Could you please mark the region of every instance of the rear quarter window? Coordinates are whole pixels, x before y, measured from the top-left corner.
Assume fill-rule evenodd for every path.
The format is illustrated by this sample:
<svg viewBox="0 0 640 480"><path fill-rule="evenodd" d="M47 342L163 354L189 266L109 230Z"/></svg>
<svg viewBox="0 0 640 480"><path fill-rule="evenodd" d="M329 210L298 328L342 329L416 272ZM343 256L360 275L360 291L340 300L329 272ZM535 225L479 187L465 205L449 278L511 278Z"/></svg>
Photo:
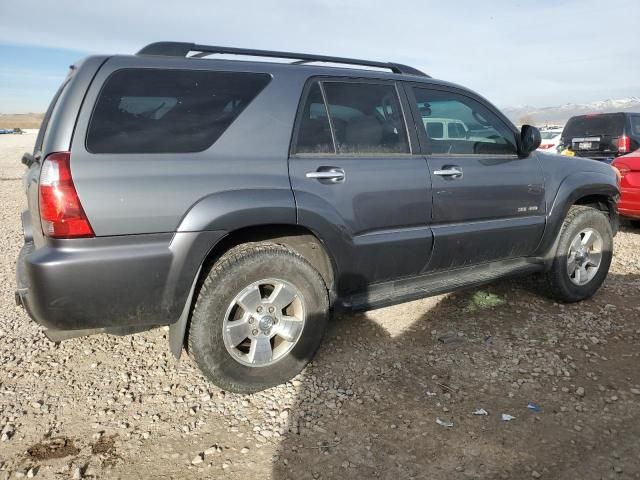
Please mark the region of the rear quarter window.
<svg viewBox="0 0 640 480"><path fill-rule="evenodd" d="M253 73L147 69L123 69L112 74L105 83L98 97L89 125L86 143L87 150L92 153L190 153L202 151L211 146L270 81L270 75Z"/></svg>

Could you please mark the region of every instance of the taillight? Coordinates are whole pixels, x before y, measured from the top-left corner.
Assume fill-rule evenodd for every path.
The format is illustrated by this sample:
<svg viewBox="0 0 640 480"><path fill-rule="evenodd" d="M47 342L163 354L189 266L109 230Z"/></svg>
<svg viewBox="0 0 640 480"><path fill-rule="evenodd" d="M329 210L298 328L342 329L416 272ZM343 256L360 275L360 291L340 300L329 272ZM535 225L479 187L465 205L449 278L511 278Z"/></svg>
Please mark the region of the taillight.
<svg viewBox="0 0 640 480"><path fill-rule="evenodd" d="M92 228L81 205L72 179L70 167L70 152L56 152L47 156L43 163L40 176L39 191L39 205L42 229L45 235L54 238L72 238L91 237L95 236Z"/></svg>
<svg viewBox="0 0 640 480"><path fill-rule="evenodd" d="M630 167L622 163L618 162L616 162L613 166L619 173L621 179L631 171Z"/></svg>
<svg viewBox="0 0 640 480"><path fill-rule="evenodd" d="M545 150L551 148L555 145L551 144L542 144L537 148Z"/></svg>
<svg viewBox="0 0 640 480"><path fill-rule="evenodd" d="M629 152L630 150L630 138L626 136L623 136L618 139L618 152Z"/></svg>

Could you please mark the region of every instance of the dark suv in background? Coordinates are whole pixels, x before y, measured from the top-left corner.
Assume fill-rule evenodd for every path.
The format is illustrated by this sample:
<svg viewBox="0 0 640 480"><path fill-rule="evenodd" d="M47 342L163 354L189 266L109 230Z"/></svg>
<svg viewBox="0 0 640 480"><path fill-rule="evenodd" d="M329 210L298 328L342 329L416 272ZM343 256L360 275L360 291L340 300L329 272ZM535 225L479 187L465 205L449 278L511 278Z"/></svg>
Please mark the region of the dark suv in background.
<svg viewBox="0 0 640 480"><path fill-rule="evenodd" d="M97 332L124 334L169 324L171 349L178 357L184 345L208 378L226 390L252 392L287 381L304 367L319 346L332 308L369 309L472 286L510 275L539 273L546 291L558 300L572 302L591 297L607 276L618 219L616 207L618 188L613 169L603 163L536 153L541 134L527 125L520 131L484 98L463 87L433 79L418 70L398 64L284 52L250 50L181 43L157 43L132 56L92 56L75 65L48 109L32 155L25 153L27 208L22 217L25 243L18 260L16 298L54 341ZM291 59L292 64L199 58L218 53Z"/></svg>
<svg viewBox="0 0 640 480"><path fill-rule="evenodd" d="M640 148L640 113L608 113L604 114L591 114L571 117L564 128L558 149L561 150L566 148L572 151L576 156L590 158L610 163L616 157L627 154Z"/></svg>

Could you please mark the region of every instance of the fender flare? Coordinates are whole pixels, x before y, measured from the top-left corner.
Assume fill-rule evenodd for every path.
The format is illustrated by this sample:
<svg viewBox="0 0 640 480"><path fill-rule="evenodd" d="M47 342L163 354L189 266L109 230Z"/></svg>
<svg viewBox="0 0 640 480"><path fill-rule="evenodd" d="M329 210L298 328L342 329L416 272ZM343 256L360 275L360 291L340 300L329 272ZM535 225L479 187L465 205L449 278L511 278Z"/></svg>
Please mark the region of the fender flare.
<svg viewBox="0 0 640 480"><path fill-rule="evenodd" d="M169 339L170 350L178 360L181 354L192 303L204 263L212 250L229 232L242 228L266 224L296 224L296 210L292 192L288 189L242 189L224 191L209 195L196 202L184 216L176 230L175 240L185 239L186 241L172 242L175 249L174 256L184 261L191 255L196 255L200 258L190 260L191 268L186 269L176 262L174 271L179 271L176 276L182 277L181 281L183 285L188 282L189 287L179 318L170 325ZM206 236L212 239L207 249L197 248L195 240L187 240L191 232L195 233L204 232L216 233L214 237Z"/></svg>
<svg viewBox="0 0 640 480"><path fill-rule="evenodd" d="M215 193L202 198L191 207L181 221L177 228L176 232L188 232L212 230L232 231L241 228L264 224L296 224L296 208L293 194L290 189L257 189L249 189L229 190Z"/></svg>
<svg viewBox="0 0 640 480"><path fill-rule="evenodd" d="M554 246L565 218L570 208L582 198L595 195L607 197L609 210L615 214L611 220L614 232L618 221L616 204L619 192L613 171L610 176L600 172L583 171L571 174L564 178L560 184L550 207L547 212L546 225L543 237L537 249L537 254L547 259L556 252Z"/></svg>

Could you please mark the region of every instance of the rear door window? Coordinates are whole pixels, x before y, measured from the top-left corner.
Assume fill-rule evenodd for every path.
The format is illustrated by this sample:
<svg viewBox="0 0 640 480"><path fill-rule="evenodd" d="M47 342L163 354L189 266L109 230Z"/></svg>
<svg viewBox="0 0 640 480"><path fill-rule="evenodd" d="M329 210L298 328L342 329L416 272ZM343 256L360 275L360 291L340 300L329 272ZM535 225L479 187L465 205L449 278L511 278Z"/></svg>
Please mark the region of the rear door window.
<svg viewBox="0 0 640 480"><path fill-rule="evenodd" d="M294 153L333 153L350 155L369 154L402 154L410 152L408 138L403 115L395 85L390 83L360 82L342 82L333 80L314 83L310 88L301 113Z"/></svg>
<svg viewBox="0 0 640 480"><path fill-rule="evenodd" d="M96 103L88 129L86 145L88 151L95 153L188 153L203 151L211 146L270 81L270 75L253 73L147 69L123 69L112 74L104 85Z"/></svg>
<svg viewBox="0 0 640 480"><path fill-rule="evenodd" d="M309 90L301 115L298 135L294 153L303 154L326 153L335 153L332 137L328 114L319 83L314 83Z"/></svg>

